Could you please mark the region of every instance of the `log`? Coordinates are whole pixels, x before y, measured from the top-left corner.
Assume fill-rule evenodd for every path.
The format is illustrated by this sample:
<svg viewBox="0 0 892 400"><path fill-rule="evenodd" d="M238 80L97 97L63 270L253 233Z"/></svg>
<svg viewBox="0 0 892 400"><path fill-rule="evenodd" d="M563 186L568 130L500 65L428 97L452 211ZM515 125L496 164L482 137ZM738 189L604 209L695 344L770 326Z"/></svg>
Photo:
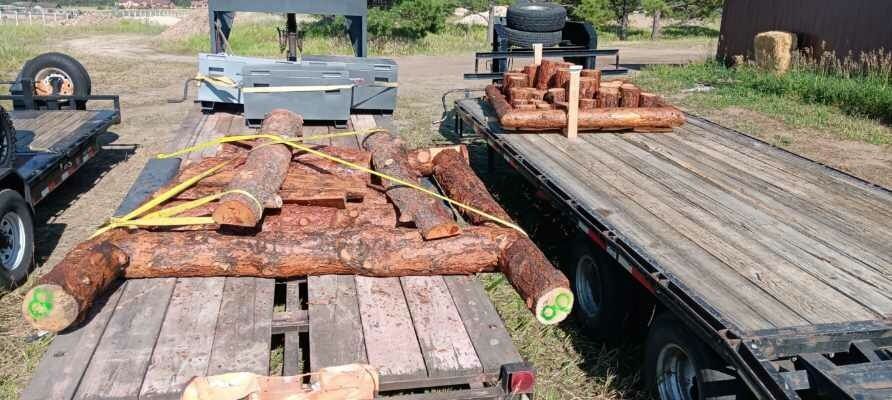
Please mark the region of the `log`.
<svg viewBox="0 0 892 400"><path fill-rule="evenodd" d="M626 83L625 81L621 80L612 80L608 81L602 81L600 85L601 88L614 88L619 89L622 85Z"/></svg>
<svg viewBox="0 0 892 400"><path fill-rule="evenodd" d="M569 91L567 86L570 79L570 72L569 68L559 68L553 77L553 81L550 87L559 88L563 88L568 91Z"/></svg>
<svg viewBox="0 0 892 400"><path fill-rule="evenodd" d="M524 90L527 90L529 94L529 99L532 100L544 100L544 97L547 92L546 90L540 90L533 88L527 88Z"/></svg>
<svg viewBox="0 0 892 400"><path fill-rule="evenodd" d="M545 90L549 88L553 75L556 73L559 66L558 62L551 60L543 60L539 66L537 71L537 75L534 87L540 90Z"/></svg>
<svg viewBox="0 0 892 400"><path fill-rule="evenodd" d="M551 103L560 102L566 102L566 90L562 88L550 88L543 99Z"/></svg>
<svg viewBox="0 0 892 400"><path fill-rule="evenodd" d="M531 103L526 103L522 104L519 104L515 106L515 110L522 111L527 111L536 110L538 109L536 105Z"/></svg>
<svg viewBox="0 0 892 400"><path fill-rule="evenodd" d="M579 81L580 85L579 90L579 99L594 99L597 93L599 86L599 81L593 78L585 77L581 77Z"/></svg>
<svg viewBox="0 0 892 400"><path fill-rule="evenodd" d="M663 107L659 108L598 108L579 113L580 127L603 129L617 129L663 127L678 127L685 123L685 114L673 107Z"/></svg>
<svg viewBox="0 0 892 400"><path fill-rule="evenodd" d="M83 242L70 251L61 262L45 275L38 279L37 285L26 293L22 305L22 312L25 319L35 328L52 332L59 332L79 321L84 311L90 307L98 294L105 292L122 273L122 268L127 264L129 259L126 253L108 240L120 236L121 232L115 231L99 239Z"/></svg>
<svg viewBox="0 0 892 400"><path fill-rule="evenodd" d="M537 109L540 110L550 110L554 108L550 103L546 102L542 101L544 102L536 103L535 104Z"/></svg>
<svg viewBox="0 0 892 400"><path fill-rule="evenodd" d="M461 231L458 225L453 218L451 213L440 200L414 189L397 184L389 180L383 180L382 185L386 190L386 194L397 207L402 221L411 219L419 230L424 238L428 240L443 238L458 235ZM379 132L367 136L363 141L363 145L372 155L372 163L376 171L418 185L419 181L408 160L408 153L402 141L385 132Z"/></svg>
<svg viewBox="0 0 892 400"><path fill-rule="evenodd" d="M625 84L620 87L621 95L621 106L624 107L635 108L639 107L641 90L636 86L632 84Z"/></svg>
<svg viewBox="0 0 892 400"><path fill-rule="evenodd" d="M470 157L466 146L462 144L457 145L443 146L418 149L410 151L408 155L409 165L422 176L429 176L433 174L434 163L433 162L434 158L440 153L447 150L452 150L457 152L462 155L466 163L469 163Z"/></svg>
<svg viewBox="0 0 892 400"><path fill-rule="evenodd" d="M500 91L496 85L488 85L485 89L485 94L491 105L495 110L500 119L514 110L513 108L504 95Z"/></svg>
<svg viewBox="0 0 892 400"><path fill-rule="evenodd" d="M639 107L655 107L660 106L660 100L658 95L651 93L646 92L642 92L640 95Z"/></svg>
<svg viewBox="0 0 892 400"><path fill-rule="evenodd" d="M264 218L261 231L266 232L278 232L309 233L363 226L370 227L393 228L397 226L396 211L392 204L349 204L346 209L337 209L328 207L308 206L285 206L277 213L271 213Z"/></svg>
<svg viewBox="0 0 892 400"><path fill-rule="evenodd" d="M345 209L348 201L362 201L365 196L365 191L359 192L350 192L341 188L329 188L306 187L297 189L282 189L277 192L278 197L277 201L281 203L265 204L265 208L276 209L280 208L285 204L293 204L309 206L331 207L341 209ZM193 200L221 192L218 187L200 186L196 186L174 197L175 200Z"/></svg>
<svg viewBox="0 0 892 400"><path fill-rule="evenodd" d="M528 308L534 311L536 317L542 324L554 324L568 317L573 301L572 293L567 278L549 262L545 256L531 241L527 236L517 233L510 243L503 251L500 269L524 300ZM457 201L496 217L511 222L511 218L493 198L483 183L458 153L454 151L443 151L435 157L434 175L446 194ZM497 226L497 223L481 215L459 208L467 221L474 225Z"/></svg>
<svg viewBox="0 0 892 400"><path fill-rule="evenodd" d="M621 98L619 89L611 87L606 87L602 86L598 94L598 108L612 108L619 107Z"/></svg>
<svg viewBox="0 0 892 400"><path fill-rule="evenodd" d="M256 226L263 216L264 209L273 202L290 166L292 154L290 148L282 144L272 144L258 148L249 153L245 162L227 187L227 191L237 190L242 192L228 194L221 198L212 218L220 225ZM290 137L300 136L303 121L300 116L288 110L277 109L268 113L261 126L263 132Z"/></svg>
<svg viewBox="0 0 892 400"><path fill-rule="evenodd" d="M226 235L211 231L137 231L131 234L119 229L88 241L67 254L39 284L27 293L22 308L26 319L36 328L56 332L71 326L119 276L129 279L173 277L255 277L284 279L312 275L358 275L379 277L471 274L503 270L525 297L533 300L538 319L544 323L556 323L558 319L541 310L553 310L557 304L571 307L566 298L542 283L549 271L539 271L543 266L534 245L521 243L524 236L510 229L489 227L469 227L460 235L433 241L424 240L418 229L363 227L308 233L282 232L261 232L254 236Z"/></svg>
<svg viewBox="0 0 892 400"><path fill-rule="evenodd" d="M526 65L523 69L523 73L527 75L529 86L533 86L536 81L536 76L538 68L538 66L534 64Z"/></svg>
<svg viewBox="0 0 892 400"><path fill-rule="evenodd" d="M515 87L510 89L510 91L507 97L509 101L513 104L517 101L517 104L522 104L528 100L532 97L532 92L524 88Z"/></svg>
<svg viewBox="0 0 892 400"><path fill-rule="evenodd" d="M599 83L599 87L602 76L601 70L595 69L583 69L581 72L581 77L585 77L592 78L596 79Z"/></svg>
<svg viewBox="0 0 892 400"><path fill-rule="evenodd" d="M579 103L579 109L582 110L588 110L596 108L597 102L597 100L589 98L580 98Z"/></svg>
<svg viewBox="0 0 892 400"><path fill-rule="evenodd" d="M523 88L529 86L527 75L522 73L508 73L504 75L503 94L510 96L512 88Z"/></svg>
<svg viewBox="0 0 892 400"><path fill-rule="evenodd" d="M514 109L515 108L521 105L528 104L529 102L529 100L516 99L512 100L511 101L511 105Z"/></svg>

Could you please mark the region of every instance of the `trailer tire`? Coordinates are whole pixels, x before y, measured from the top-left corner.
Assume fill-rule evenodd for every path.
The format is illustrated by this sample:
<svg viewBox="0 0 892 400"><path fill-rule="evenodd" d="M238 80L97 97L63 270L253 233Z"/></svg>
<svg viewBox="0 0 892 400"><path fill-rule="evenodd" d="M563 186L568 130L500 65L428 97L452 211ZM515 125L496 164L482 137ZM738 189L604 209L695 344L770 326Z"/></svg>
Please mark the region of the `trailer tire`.
<svg viewBox="0 0 892 400"><path fill-rule="evenodd" d="M620 341L628 337L628 323L633 316L635 300L631 298L631 293L636 293L626 273L613 261L607 258L603 251L596 248L590 240L581 236L576 241L568 273L576 302L573 308L573 318L584 328L586 335L599 340Z"/></svg>
<svg viewBox="0 0 892 400"><path fill-rule="evenodd" d="M527 48L532 47L533 44L538 43L542 44L545 47L549 47L557 45L562 41L562 31L548 32L530 32L517 30L506 27L505 30L508 42L511 45Z"/></svg>
<svg viewBox="0 0 892 400"><path fill-rule="evenodd" d="M0 168L11 168L13 165L16 140L16 132L12 123L10 116L2 106L0 106Z"/></svg>
<svg viewBox="0 0 892 400"><path fill-rule="evenodd" d="M662 400L696 400L713 399L732 400L740 397L735 394L707 395L703 393L702 385L711 382L725 382L730 384L723 387L729 387L735 378L729 372L723 361L704 343L684 326L682 322L669 313L663 313L656 318L650 329L645 350L644 375L646 387L655 398Z"/></svg>
<svg viewBox="0 0 892 400"><path fill-rule="evenodd" d="M560 31L564 28L567 17L567 13L566 8L558 4L552 3L518 3L508 7L506 15L507 26L512 29L529 32L549 32Z"/></svg>
<svg viewBox="0 0 892 400"><path fill-rule="evenodd" d="M11 189L2 189L0 193L0 277L3 282L12 287L16 286L23 282L33 266L34 242L33 221L30 208L19 193Z"/></svg>
<svg viewBox="0 0 892 400"><path fill-rule="evenodd" d="M35 85L35 95L47 95L51 94L60 95L89 96L92 90L91 78L83 65L72 57L62 53L52 52L39 55L26 62L19 75L19 79L31 79ZM86 101L78 101L76 105L78 109L84 109ZM51 84L57 80L61 86L58 91ZM39 107L45 104L38 104ZM59 102L64 104L67 102Z"/></svg>

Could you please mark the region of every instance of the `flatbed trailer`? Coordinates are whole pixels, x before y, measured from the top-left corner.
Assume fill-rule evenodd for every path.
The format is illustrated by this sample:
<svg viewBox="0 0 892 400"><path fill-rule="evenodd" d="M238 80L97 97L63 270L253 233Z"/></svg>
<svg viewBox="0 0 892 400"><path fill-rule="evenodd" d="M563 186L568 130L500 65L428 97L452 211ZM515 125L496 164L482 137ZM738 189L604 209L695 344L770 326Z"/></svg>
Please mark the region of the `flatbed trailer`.
<svg viewBox="0 0 892 400"><path fill-rule="evenodd" d="M589 248L607 261L595 267L621 270L656 300L651 321L661 321L660 312L672 316L709 351L731 367L732 382L708 388L702 383L699 394L744 393L732 387L742 382L755 398L774 399L826 398L892 399L892 191L689 114L687 124L668 133L612 133L582 134L572 141L560 134L537 132L513 133L502 130L494 111L483 99L462 99L455 103L456 130L459 136L466 127L487 141L491 156L499 154L581 230ZM656 387L663 398L686 398L664 393L665 385ZM578 311L586 297L576 286Z"/></svg>
<svg viewBox="0 0 892 400"><path fill-rule="evenodd" d="M380 369L381 397L397 399L499 399L507 397L506 374L517 371L529 372L483 288L473 277L449 276L374 278L355 276L315 276L285 281L246 277L138 279L125 281L93 306L85 322L58 335L47 350L23 395L22 399L178 399L185 385L194 377L232 372L271 374L272 351L280 353L282 375L297 375L325 367L353 363L369 363ZM227 113L203 114L195 107L173 135L172 151L226 135L257 133L245 127L243 116ZM123 215L137 207L174 177L182 165L216 153L215 147L178 158L150 160L114 215ZM384 127L394 132L391 115L353 115L347 131ZM359 146L357 136L311 140L316 145ZM339 131L330 125L308 125L303 128L307 136Z"/></svg>

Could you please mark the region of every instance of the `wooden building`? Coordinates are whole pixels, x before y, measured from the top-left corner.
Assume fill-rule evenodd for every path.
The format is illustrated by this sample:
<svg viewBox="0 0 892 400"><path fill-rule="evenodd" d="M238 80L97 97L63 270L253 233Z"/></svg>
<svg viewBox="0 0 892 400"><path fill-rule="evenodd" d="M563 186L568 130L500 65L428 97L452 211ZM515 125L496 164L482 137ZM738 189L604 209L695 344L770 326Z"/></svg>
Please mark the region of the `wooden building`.
<svg viewBox="0 0 892 400"><path fill-rule="evenodd" d="M766 31L777 30L793 32L799 36L800 47L822 48L842 56L881 49L892 52L892 1L886 0L725 0L718 50L718 58L729 60L736 55L743 55L751 58L753 54L753 41L756 34Z"/></svg>

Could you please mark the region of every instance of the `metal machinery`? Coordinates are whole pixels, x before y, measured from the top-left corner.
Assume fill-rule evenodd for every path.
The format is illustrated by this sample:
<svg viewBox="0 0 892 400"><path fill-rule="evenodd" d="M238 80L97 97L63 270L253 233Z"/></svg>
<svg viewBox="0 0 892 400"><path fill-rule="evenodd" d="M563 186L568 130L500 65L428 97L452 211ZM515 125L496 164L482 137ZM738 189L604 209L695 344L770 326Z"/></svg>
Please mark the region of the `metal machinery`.
<svg viewBox="0 0 892 400"><path fill-rule="evenodd" d="M314 120L342 122L348 120L352 111L391 113L396 105L398 67L393 60L380 58L367 58L367 4L365 0L316 1L308 0L209 0L211 54L199 54L200 86L197 97L206 113L223 104L242 104L248 125L257 125L272 108L285 108L301 114L305 120ZM283 13L287 16L284 29L279 28L279 42L286 54L285 61L232 55L228 50L228 37L233 19L232 14L237 11ZM346 19L348 33L356 56L304 56L300 54L302 34L295 14L343 15Z"/></svg>
<svg viewBox="0 0 892 400"><path fill-rule="evenodd" d="M598 38L596 29L588 22L567 21L561 32L561 42L554 46L547 46L543 48L543 56L548 57L563 57L568 61L582 66L587 69L595 68L597 56L606 56L615 57L614 67L602 70L603 75L616 75L628 73L627 69L619 67L619 49L598 49ZM465 79L501 80L503 74L509 70L509 64L515 57L526 58L533 58L533 51L530 47L517 46L509 41L508 30L505 17L495 17L493 21L492 46L492 52L476 52L475 57L475 71L464 75ZM489 72L480 72L480 60L489 61Z"/></svg>

